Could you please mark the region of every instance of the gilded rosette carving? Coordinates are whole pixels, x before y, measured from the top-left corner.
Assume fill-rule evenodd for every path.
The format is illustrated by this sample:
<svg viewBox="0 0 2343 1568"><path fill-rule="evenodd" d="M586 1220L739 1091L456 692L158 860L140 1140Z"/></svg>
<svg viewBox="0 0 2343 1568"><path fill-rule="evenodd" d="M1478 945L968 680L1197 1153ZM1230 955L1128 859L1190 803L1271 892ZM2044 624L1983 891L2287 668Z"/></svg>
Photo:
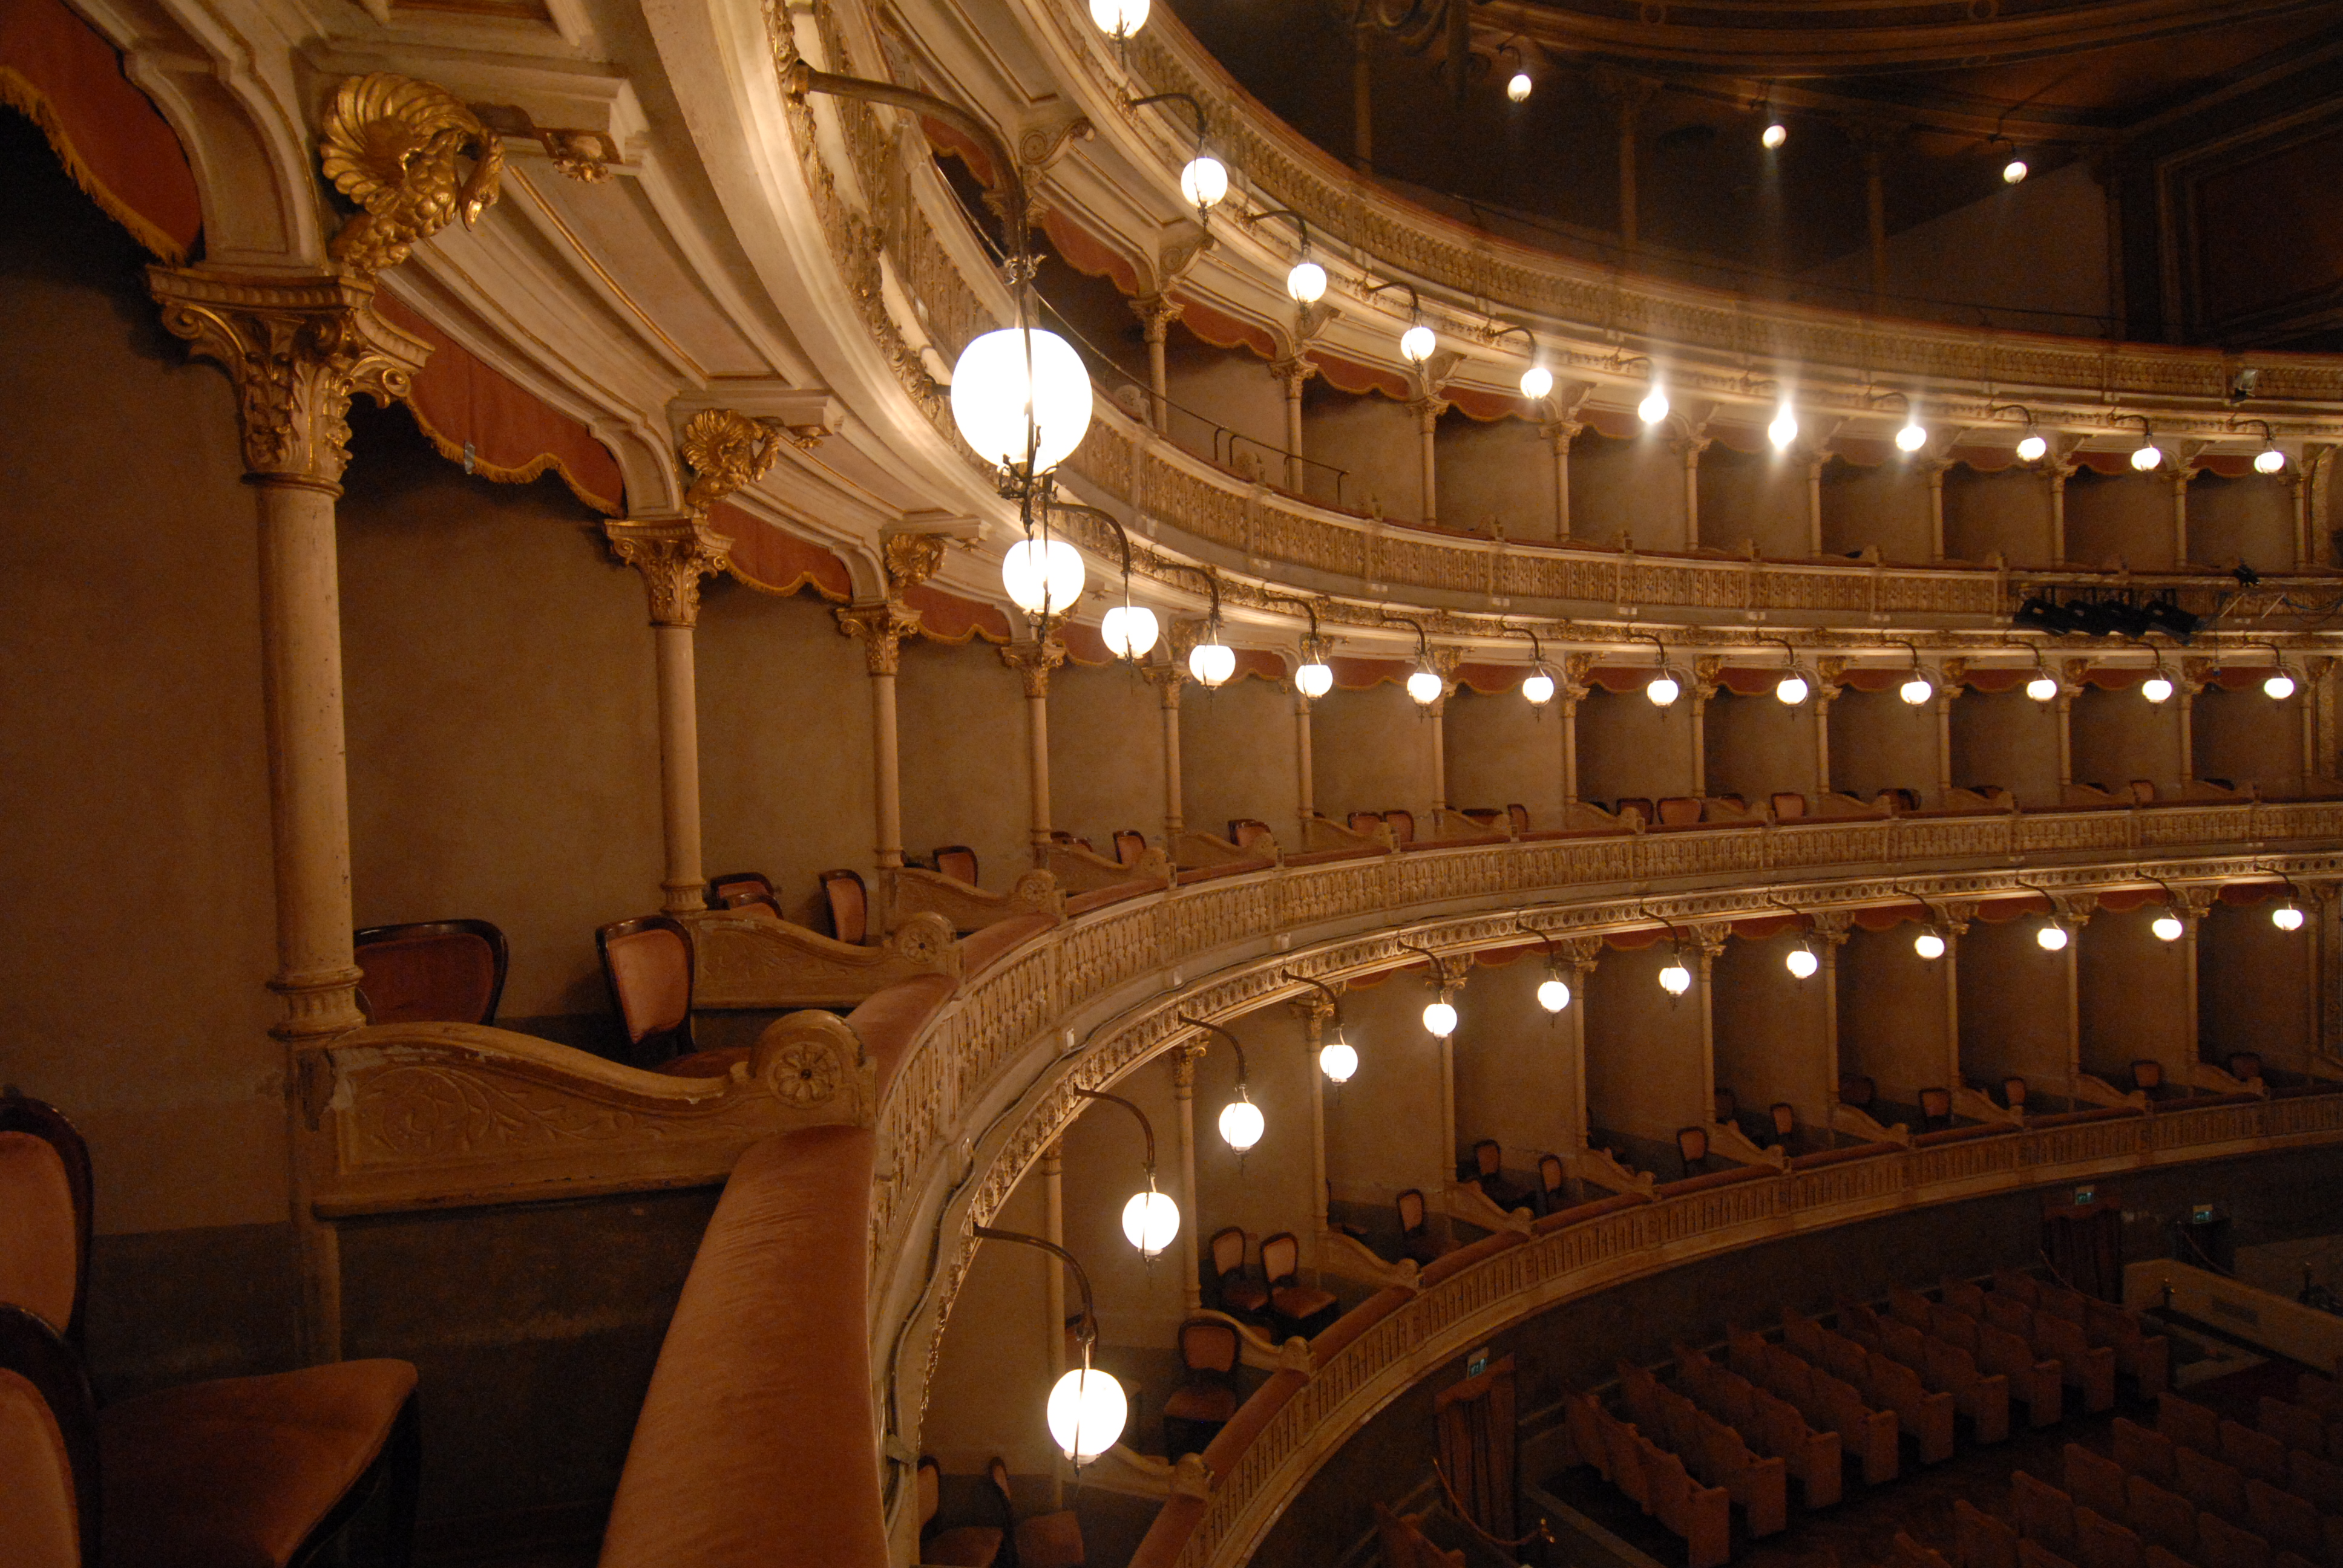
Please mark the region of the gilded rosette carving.
<svg viewBox="0 0 2343 1568"><path fill-rule="evenodd" d="M382 405L405 396L430 354L428 346L372 313L373 284L343 276L289 281L155 266L147 274L166 331L188 342L195 356L216 360L227 369L237 391L246 468L249 473L336 486L349 461L347 412L352 396L362 391Z"/></svg>
<svg viewBox="0 0 2343 1568"><path fill-rule="evenodd" d="M366 278L405 259L417 241L432 236L459 217L468 229L498 197L503 161L502 143L459 99L441 86L389 73L374 73L344 80L324 118L319 143L322 172L342 194L365 210L348 219L330 243L329 253L352 276ZM468 174L460 166L468 154L472 163Z"/></svg>

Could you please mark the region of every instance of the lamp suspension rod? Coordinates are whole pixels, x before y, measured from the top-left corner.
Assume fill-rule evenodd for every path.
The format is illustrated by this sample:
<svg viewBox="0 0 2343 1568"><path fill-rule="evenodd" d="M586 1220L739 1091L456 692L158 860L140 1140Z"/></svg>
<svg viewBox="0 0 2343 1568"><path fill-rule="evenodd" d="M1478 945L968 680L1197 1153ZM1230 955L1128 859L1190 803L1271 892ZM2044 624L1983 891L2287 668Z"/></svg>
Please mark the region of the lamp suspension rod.
<svg viewBox="0 0 2343 1568"><path fill-rule="evenodd" d="M932 116L969 134L981 146L991 164L997 186L1003 196L1003 227L1019 284L1031 280L1031 262L1028 228L1030 199L1015 156L1006 139L988 121L961 106L930 94L889 83L817 71L801 59L791 65L785 78L785 90L791 98L801 102L809 92L860 99Z"/></svg>
<svg viewBox="0 0 2343 1568"><path fill-rule="evenodd" d="M973 1233L980 1239L1014 1242L1037 1248L1053 1254L1072 1270L1080 1286L1083 1306L1080 1338L1086 1350L1096 1339L1096 1320L1092 1290L1085 1270L1075 1256L1062 1246L1027 1233L983 1225L972 1226Z"/></svg>
<svg viewBox="0 0 2343 1568"><path fill-rule="evenodd" d="M1209 134L1209 123L1206 111L1199 100L1188 93L1175 91L1151 95L1130 100L1125 106L1132 110L1162 103L1177 103L1185 105L1195 116L1197 136L1200 145Z"/></svg>
<svg viewBox="0 0 2343 1568"><path fill-rule="evenodd" d="M1151 1180L1157 1167L1155 1145L1151 1123L1141 1110L1131 1101L1111 1093L1079 1088L1072 1090L1075 1095L1081 1098L1110 1102L1122 1106L1139 1121L1145 1141L1145 1169Z"/></svg>
<svg viewBox="0 0 2343 1568"><path fill-rule="evenodd" d="M1249 1073L1242 1043L1234 1034L1223 1028L1183 1013L1175 1015L1180 1022L1218 1036L1226 1040L1235 1053L1238 1060L1239 1086L1242 1091L1249 1081Z"/></svg>

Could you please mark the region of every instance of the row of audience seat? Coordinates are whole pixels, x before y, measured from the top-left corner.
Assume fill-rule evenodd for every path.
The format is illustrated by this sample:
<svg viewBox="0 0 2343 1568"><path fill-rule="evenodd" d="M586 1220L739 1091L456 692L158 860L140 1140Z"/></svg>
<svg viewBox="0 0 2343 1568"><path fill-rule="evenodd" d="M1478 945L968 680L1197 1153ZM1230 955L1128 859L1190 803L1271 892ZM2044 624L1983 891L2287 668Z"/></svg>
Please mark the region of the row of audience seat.
<svg viewBox="0 0 2343 1568"><path fill-rule="evenodd" d="M1254 1276L1247 1267L1248 1237L1241 1227L1231 1226L1217 1231L1209 1241L1210 1271L1217 1309L1239 1320L1272 1329L1279 1341L1298 1334L1307 1338L1330 1322L1337 1303L1333 1294L1302 1283L1299 1277L1301 1249L1296 1236L1288 1231L1263 1237L1259 1245L1260 1274Z"/></svg>

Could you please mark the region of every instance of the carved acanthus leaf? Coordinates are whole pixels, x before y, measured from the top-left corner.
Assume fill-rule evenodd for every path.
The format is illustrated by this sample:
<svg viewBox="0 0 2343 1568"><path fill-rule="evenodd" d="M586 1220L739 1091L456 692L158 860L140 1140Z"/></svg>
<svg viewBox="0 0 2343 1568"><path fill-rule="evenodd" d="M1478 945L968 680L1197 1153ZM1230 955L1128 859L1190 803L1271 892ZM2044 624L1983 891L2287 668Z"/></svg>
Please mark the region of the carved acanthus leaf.
<svg viewBox="0 0 2343 1568"><path fill-rule="evenodd" d="M761 477L773 465L785 427L779 420L755 418L731 409L705 409L694 415L685 423L679 447L680 457L696 476L684 498L694 516L703 518L724 498Z"/></svg>
<svg viewBox="0 0 2343 1568"><path fill-rule="evenodd" d="M650 598L651 619L655 624L694 627L699 608L699 579L724 570L732 541L695 518L642 522L611 520L604 526L618 558L642 575Z"/></svg>
<svg viewBox="0 0 2343 1568"><path fill-rule="evenodd" d="M323 120L319 146L322 171L342 194L365 210L346 222L328 247L332 257L355 276L367 277L405 259L416 241L429 237L459 217L468 228L498 196L503 158L502 143L468 106L441 86L389 73L374 73L344 80ZM468 174L459 174L459 160L468 152L473 161Z"/></svg>

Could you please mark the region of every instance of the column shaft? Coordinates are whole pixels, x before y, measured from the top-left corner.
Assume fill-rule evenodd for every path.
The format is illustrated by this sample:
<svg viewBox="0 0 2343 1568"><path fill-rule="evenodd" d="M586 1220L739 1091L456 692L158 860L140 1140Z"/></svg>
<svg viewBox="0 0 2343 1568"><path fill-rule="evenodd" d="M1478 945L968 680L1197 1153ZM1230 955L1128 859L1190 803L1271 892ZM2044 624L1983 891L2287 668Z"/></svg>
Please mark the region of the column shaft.
<svg viewBox="0 0 2343 1568"><path fill-rule="evenodd" d="M902 868L900 748L895 674L873 672L870 676L873 724L875 847L876 862L883 872Z"/></svg>
<svg viewBox="0 0 2343 1568"><path fill-rule="evenodd" d="M1178 840L1184 826L1182 816L1182 779L1180 730L1180 683L1176 678L1165 680L1162 688L1161 707L1163 729L1165 823L1166 850L1175 869L1178 863Z"/></svg>
<svg viewBox="0 0 2343 1568"><path fill-rule="evenodd" d="M1191 1315L1202 1308L1198 1238L1203 1224L1196 1179L1195 1128L1193 1082L1194 1060L1202 1054L1201 1048L1182 1047L1173 1053L1174 1090L1182 1189L1187 1212L1180 1232L1179 1245L1182 1271L1182 1289L1184 1310Z"/></svg>
<svg viewBox="0 0 2343 1568"><path fill-rule="evenodd" d="M1314 813L1314 763L1311 700L1297 692L1294 700L1299 830L1302 836L1295 842L1296 850L1307 850L1309 847L1309 824Z"/></svg>
<svg viewBox="0 0 2343 1568"><path fill-rule="evenodd" d="M670 913L706 909L701 858L701 819L697 729L694 629L689 625L655 624L654 629L659 702L665 863L662 908Z"/></svg>
<svg viewBox="0 0 2343 1568"><path fill-rule="evenodd" d="M1053 824L1051 798L1047 689L1028 693L1028 720L1031 757L1031 839L1035 866L1048 868Z"/></svg>

